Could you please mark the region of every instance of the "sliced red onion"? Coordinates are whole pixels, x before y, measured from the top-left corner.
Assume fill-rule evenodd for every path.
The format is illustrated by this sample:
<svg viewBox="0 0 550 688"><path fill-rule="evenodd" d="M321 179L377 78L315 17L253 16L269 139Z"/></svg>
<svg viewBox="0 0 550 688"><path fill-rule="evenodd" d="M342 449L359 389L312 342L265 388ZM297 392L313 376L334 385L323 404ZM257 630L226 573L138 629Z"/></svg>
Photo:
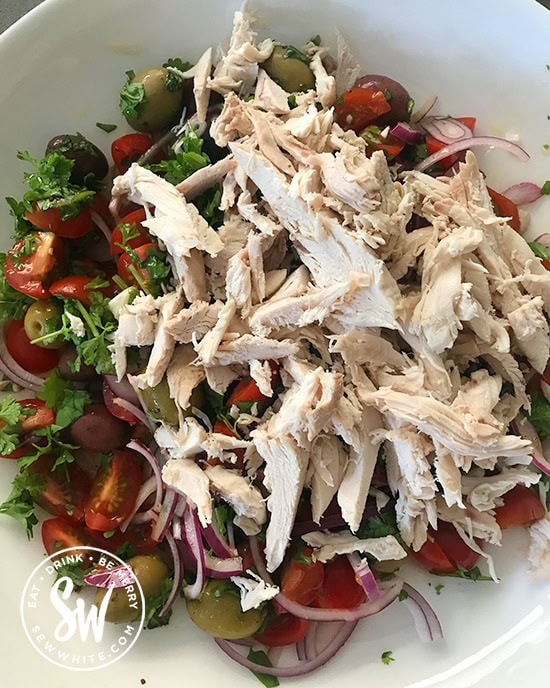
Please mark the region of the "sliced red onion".
<svg viewBox="0 0 550 688"><path fill-rule="evenodd" d="M178 596L183 581L184 569L182 555L171 533L168 531L165 535L165 539L168 544L173 560L174 569L173 574L173 584L171 590L167 599L159 614L160 617L164 616L171 608Z"/></svg>
<svg viewBox="0 0 550 688"><path fill-rule="evenodd" d="M116 397L111 401L114 405L133 415L136 419L152 431L155 429L155 425L139 405L139 407L127 400Z"/></svg>
<svg viewBox="0 0 550 688"><path fill-rule="evenodd" d="M319 654L318 643L319 626L320 626L319 622L309 622L309 626L307 634L304 640L305 642L305 658L307 662ZM330 624L331 628L335 627L338 628L338 624Z"/></svg>
<svg viewBox="0 0 550 688"><path fill-rule="evenodd" d="M183 516L185 540L196 562L196 578L193 584L185 587L183 592L188 599L196 599L200 596L205 580L205 552L201 536L201 529L196 510L188 504Z"/></svg>
<svg viewBox="0 0 550 688"><path fill-rule="evenodd" d="M421 123L426 132L438 140L446 144L451 144L457 141L472 138L474 133L463 123L459 120L449 117L425 117Z"/></svg>
<svg viewBox="0 0 550 688"><path fill-rule="evenodd" d="M428 97L420 107L412 114L410 118L410 122L414 123L419 122L432 110L436 103L438 99L436 95L433 95Z"/></svg>
<svg viewBox="0 0 550 688"><path fill-rule="evenodd" d="M226 525L227 533L227 540L229 545L230 551L236 551L235 540L234 525L232 521L228 521Z"/></svg>
<svg viewBox="0 0 550 688"><path fill-rule="evenodd" d="M445 146L438 151L429 156L417 165L414 169L421 172L450 155L478 146L484 146L503 149L515 155L523 161L529 160L530 156L524 149L517 144L509 140L497 137L485 136L474 136L474 137L457 141Z"/></svg>
<svg viewBox="0 0 550 688"><path fill-rule="evenodd" d="M542 195L540 186L530 182L522 182L509 187L501 193L514 203L519 206L531 204L539 199Z"/></svg>
<svg viewBox="0 0 550 688"><path fill-rule="evenodd" d="M160 466L155 456L145 444L139 440L133 439L126 445L128 449L135 451L142 455L147 461L151 467L156 480L156 493L155 504L157 507L157 513L162 500L164 486Z"/></svg>
<svg viewBox="0 0 550 688"><path fill-rule="evenodd" d="M403 600L413 617L417 631L421 641L425 643L443 639L443 634L440 622L434 611L425 598L414 588L405 582L402 590L408 594Z"/></svg>
<svg viewBox="0 0 550 688"><path fill-rule="evenodd" d="M296 644L296 651L297 657L300 662L307 661L308 657L307 658L306 647L305 638L301 638L303 639L298 640Z"/></svg>
<svg viewBox="0 0 550 688"><path fill-rule="evenodd" d="M152 530L151 537L158 542L163 540L170 526L172 519L174 516L176 507L179 500L179 494L174 490L168 487L166 487L164 498L160 510L158 518Z"/></svg>
<svg viewBox="0 0 550 688"><path fill-rule="evenodd" d="M544 233L537 236L534 241L537 242L550 245L550 233Z"/></svg>
<svg viewBox="0 0 550 688"><path fill-rule="evenodd" d="M224 559L236 556L237 553L235 549L230 547L221 534L215 522L213 522L201 530L207 543L217 557Z"/></svg>
<svg viewBox="0 0 550 688"><path fill-rule="evenodd" d="M531 456L533 465L546 475L550 476L550 463L545 457L540 439L535 429L529 420L520 413L512 422L511 425L515 432L532 443L534 450L530 455Z"/></svg>
<svg viewBox="0 0 550 688"><path fill-rule="evenodd" d="M119 382L117 379L116 375L103 375L104 379L115 396L124 399L136 405L139 405L139 399L137 394L132 386L126 378L124 378Z"/></svg>
<svg viewBox="0 0 550 688"><path fill-rule="evenodd" d="M11 381L20 386L35 392L39 391L44 381L42 378L31 373L20 366L11 355L6 346L4 330L0 327L0 369Z"/></svg>
<svg viewBox="0 0 550 688"><path fill-rule="evenodd" d="M120 526L120 531L125 532L142 505L152 494L156 492L157 481L155 476L150 476L142 485L138 493L134 507L131 513Z"/></svg>
<svg viewBox="0 0 550 688"><path fill-rule="evenodd" d="M393 126L390 131L391 135L408 144L415 144L420 142L422 138L422 132L408 122L399 122Z"/></svg>
<svg viewBox="0 0 550 688"><path fill-rule="evenodd" d="M357 581L363 588L369 600L374 601L380 597L380 590L377 581L368 564L367 559L362 559L357 552L353 552L347 555L349 561L355 573L355 577Z"/></svg>
<svg viewBox="0 0 550 688"><path fill-rule="evenodd" d="M135 525L150 524L158 518L158 511L152 508L146 511L142 512L137 512L134 516L131 523Z"/></svg>
<svg viewBox="0 0 550 688"><path fill-rule="evenodd" d="M355 629L357 622L351 622L343 625L342 627L325 649L314 658L308 661L302 662L294 666L276 667L265 667L249 660L241 654L237 648L229 641L218 638L214 639L217 644L228 656L241 665L246 668L256 672L281 677L289 677L305 675L312 672L322 666L333 657L345 644Z"/></svg>
<svg viewBox="0 0 550 688"><path fill-rule="evenodd" d="M224 559L213 556L206 552L205 553L205 574L213 578L229 578L233 576L241 574L243 571L243 565L242 558L238 556Z"/></svg>
<svg viewBox="0 0 550 688"><path fill-rule="evenodd" d="M107 224L101 215L97 211L90 209L91 218L94 224L98 227L105 237L108 243L110 244L112 233L112 231Z"/></svg>

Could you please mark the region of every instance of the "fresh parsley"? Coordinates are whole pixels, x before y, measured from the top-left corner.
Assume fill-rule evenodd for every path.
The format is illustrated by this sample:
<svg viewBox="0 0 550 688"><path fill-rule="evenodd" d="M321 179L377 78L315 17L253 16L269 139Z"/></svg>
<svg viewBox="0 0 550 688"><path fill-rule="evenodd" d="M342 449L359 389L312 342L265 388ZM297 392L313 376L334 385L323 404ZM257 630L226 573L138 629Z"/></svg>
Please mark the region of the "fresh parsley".
<svg viewBox="0 0 550 688"><path fill-rule="evenodd" d="M114 124L110 124L106 123L96 122L96 127L97 127L107 133L111 133L117 129L118 125Z"/></svg>
<svg viewBox="0 0 550 688"><path fill-rule="evenodd" d="M261 666L271 668L273 665L266 653L262 650L255 650L251 648L246 659ZM278 678L268 674L252 671L255 677L267 688L275 688L280 685Z"/></svg>
<svg viewBox="0 0 550 688"><path fill-rule="evenodd" d="M146 599L144 624L146 628L150 630L167 625L168 625L172 614L172 608L164 615L160 617L160 612L164 606L170 594L173 583L173 577L166 577L163 581L161 590L157 596Z"/></svg>
<svg viewBox="0 0 550 688"><path fill-rule="evenodd" d="M321 38L319 34L317 34L310 39L310 42L317 46L320 46L321 44Z"/></svg>
<svg viewBox="0 0 550 688"><path fill-rule="evenodd" d="M7 455L14 451L18 443L19 428L17 425L22 414L22 407L13 397L5 396L0 401L0 454Z"/></svg>
<svg viewBox="0 0 550 688"><path fill-rule="evenodd" d="M56 413L54 431L58 431L67 427L84 414L84 407L91 402L91 398L88 392L82 389L78 389L69 381L63 378L57 370L53 370L45 380L40 390L37 395L39 399L43 400L47 407L54 409Z"/></svg>
<svg viewBox="0 0 550 688"><path fill-rule="evenodd" d="M544 183L541 187L541 194L546 195L550 195L550 180L548 180L544 182Z"/></svg>
<svg viewBox="0 0 550 688"><path fill-rule="evenodd" d="M132 82L136 74L132 71L127 71L128 80L121 90L119 97L119 107L124 117L128 120L134 120L138 118L139 114L139 106L146 101L145 87L143 83L139 82Z"/></svg>
<svg viewBox="0 0 550 688"><path fill-rule="evenodd" d="M169 58L162 66L168 69L168 75L165 81L165 86L168 91L173 92L183 87L183 80L180 75L167 68L172 68L176 69L180 72L187 72L192 66L192 64L179 58Z"/></svg>
<svg viewBox="0 0 550 688"><path fill-rule="evenodd" d="M550 436L550 402L548 402L544 396L537 392L532 392L530 396L531 408L528 418L535 429L541 440L543 440Z"/></svg>
<svg viewBox="0 0 550 688"><path fill-rule="evenodd" d="M471 580L475 582L479 581L483 581L494 582L492 577L482 574L478 566L468 570L458 568L456 572L450 573L440 573L430 572L435 575L447 577L452 577Z"/></svg>
<svg viewBox="0 0 550 688"><path fill-rule="evenodd" d="M136 555L135 545L128 541L121 545L116 549L115 554L117 556L122 560L127 561Z"/></svg>
<svg viewBox="0 0 550 688"><path fill-rule="evenodd" d="M231 507L225 502L219 502L214 509L214 517L216 525L222 537L225 537L227 533L227 523L232 522L235 516L235 513Z"/></svg>
<svg viewBox="0 0 550 688"><path fill-rule="evenodd" d="M405 589L401 589L398 596L399 601L403 601L407 599L408 599L409 596L407 591Z"/></svg>
<svg viewBox="0 0 550 688"><path fill-rule="evenodd" d="M31 173L24 173L24 179L31 189L23 195L23 201L27 210L31 209L35 203L39 210L46 210L50 208L58 208L63 221L76 217L81 211L84 206L92 202L96 191L70 183L71 173L75 162L58 153L49 153L44 158L38 159L33 158L27 151L19 151L17 157L21 160L29 163L34 166L35 171Z"/></svg>
<svg viewBox="0 0 550 688"><path fill-rule="evenodd" d="M361 523L357 534L360 539L378 538L383 537L388 535L392 535L400 539L400 535L396 523L395 515L390 512L386 513L382 513L367 519Z"/></svg>
<svg viewBox="0 0 550 688"><path fill-rule="evenodd" d="M384 651L381 656L381 660L383 664L388 665L392 662L395 661L392 651Z"/></svg>
<svg viewBox="0 0 550 688"><path fill-rule="evenodd" d="M302 51L294 46L289 45L284 48L283 58L288 59L295 59L309 66L311 62L311 58Z"/></svg>
<svg viewBox="0 0 550 688"><path fill-rule="evenodd" d="M39 522L34 512L34 500L43 492L45 485L45 478L38 474L27 471L22 471L15 476L12 485L12 489L6 501L0 504L0 513L10 516L18 521L25 527L29 540L33 534L33 527Z"/></svg>
<svg viewBox="0 0 550 688"><path fill-rule="evenodd" d="M528 244L531 249L536 257L540 258L542 260L550 260L550 249L547 245L540 242L528 242Z"/></svg>
<svg viewBox="0 0 550 688"><path fill-rule="evenodd" d="M443 585L445 584L437 584L435 587L435 591L438 596L442 593L441 592L445 586Z"/></svg>
<svg viewBox="0 0 550 688"><path fill-rule="evenodd" d="M171 150L167 159L160 162L149 165L149 169L165 179L172 184L176 185L191 175L198 170L208 165L210 161L207 155L202 152L203 140L191 131L179 139L176 147L179 152Z"/></svg>

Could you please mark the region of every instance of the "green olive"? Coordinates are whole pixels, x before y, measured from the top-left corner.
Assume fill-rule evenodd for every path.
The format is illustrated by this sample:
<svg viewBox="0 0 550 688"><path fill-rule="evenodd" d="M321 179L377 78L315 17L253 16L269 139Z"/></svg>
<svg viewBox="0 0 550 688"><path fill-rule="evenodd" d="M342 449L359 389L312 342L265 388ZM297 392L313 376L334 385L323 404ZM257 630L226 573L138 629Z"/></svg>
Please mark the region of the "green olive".
<svg viewBox="0 0 550 688"><path fill-rule="evenodd" d="M27 336L31 341L46 336L49 332L54 332L62 326L60 310L56 303L50 300L37 300L30 305L24 317L24 329ZM63 346L64 342L63 337L49 337L43 341L37 343L38 346L48 349L58 349Z"/></svg>
<svg viewBox="0 0 550 688"><path fill-rule="evenodd" d="M161 421L173 425L178 425L178 411L174 400L171 396L166 377L164 377L159 384L153 387L145 387L141 392L142 397L149 413L154 420Z"/></svg>
<svg viewBox="0 0 550 688"><path fill-rule="evenodd" d="M128 562L140 584L144 595L146 599L156 596L161 592L164 581L168 575L168 568L158 556L150 554L148 555L138 555L132 558ZM141 597L137 590L133 593L125 588L116 588L112 592L106 611L105 619L111 623L123 623L135 621L141 615ZM96 593L93 604L99 607L107 592L106 588L99 588ZM135 601L130 598L131 594L137 595Z"/></svg>
<svg viewBox="0 0 550 688"><path fill-rule="evenodd" d="M315 88L315 79L312 71L307 64L299 59L287 54L288 46L276 46L271 55L262 65L270 77L289 93L305 91Z"/></svg>
<svg viewBox="0 0 550 688"><path fill-rule="evenodd" d="M181 87L173 90L168 89L166 83L169 72L165 67L151 67L140 72L132 79L131 84L143 84L144 90L144 99L137 107L138 118L127 118L128 123L137 131L146 132L155 132L166 128L176 123L181 115L183 95Z"/></svg>
<svg viewBox="0 0 550 688"><path fill-rule="evenodd" d="M190 618L199 628L213 636L228 639L237 639L251 636L259 630L263 623L266 611L262 608L252 609L243 613L241 607L240 596L235 587L226 581L210 579L198 600L187 600L187 608Z"/></svg>

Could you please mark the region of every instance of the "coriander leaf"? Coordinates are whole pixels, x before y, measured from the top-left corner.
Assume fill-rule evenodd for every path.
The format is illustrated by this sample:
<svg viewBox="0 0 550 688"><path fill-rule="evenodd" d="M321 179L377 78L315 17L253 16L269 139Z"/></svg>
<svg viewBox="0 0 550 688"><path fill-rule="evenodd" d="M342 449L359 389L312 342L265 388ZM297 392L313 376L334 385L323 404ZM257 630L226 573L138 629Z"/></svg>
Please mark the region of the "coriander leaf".
<svg viewBox="0 0 550 688"><path fill-rule="evenodd" d="M403 601L409 597L408 593L406 590L402 589L401 590L398 597L399 601Z"/></svg>
<svg viewBox="0 0 550 688"><path fill-rule="evenodd" d="M183 83L182 77L169 69L169 73L165 81L165 87L169 92L175 91L182 87ZM176 69L180 72L187 72L192 66L192 64L179 58L169 58L162 66L165 68L172 68Z"/></svg>
<svg viewBox="0 0 550 688"><path fill-rule="evenodd" d="M395 661L395 659L392 655L392 651L384 651L381 656L381 660L385 665L389 665L391 662Z"/></svg>
<svg viewBox="0 0 550 688"><path fill-rule="evenodd" d="M144 624L146 628L150 630L167 625L168 625L172 614L172 608L165 615L161 616L159 614L166 602L170 594L173 584L173 577L168 577L163 580L161 590L159 594L153 597L146 599Z"/></svg>
<svg viewBox="0 0 550 688"><path fill-rule="evenodd" d="M29 540L33 534L33 528L38 522L34 512L34 499L38 497L44 489L45 485L45 478L38 474L27 471L23 471L16 475L12 483L12 489L6 501L0 504L0 513L10 516L18 521L25 527Z"/></svg>
<svg viewBox="0 0 550 688"><path fill-rule="evenodd" d="M232 522L235 516L235 513L231 507L225 502L220 502L215 506L214 511L214 516L217 527L222 537L225 537L227 533L227 523Z"/></svg>
<svg viewBox="0 0 550 688"><path fill-rule="evenodd" d="M292 561L308 566L312 564L312 557L305 554L302 548L296 550L292 557Z"/></svg>
<svg viewBox="0 0 550 688"><path fill-rule="evenodd" d="M550 402L548 402L544 396L536 392L530 393L531 409L530 413L527 417L535 429L541 440L543 440L550 436Z"/></svg>
<svg viewBox="0 0 550 688"><path fill-rule="evenodd" d="M383 513L369 518L361 523L357 534L360 539L378 538L383 537L388 535L392 535L400 539L400 535L396 523L395 515L391 513Z"/></svg>
<svg viewBox="0 0 550 688"><path fill-rule="evenodd" d="M456 572L451 573L447 573L431 572L432 574L445 577L452 577L472 580L473 582L482 581L494 582L493 578L489 576L483 575L477 566L469 570L458 568Z"/></svg>
<svg viewBox="0 0 550 688"><path fill-rule="evenodd" d="M310 42L317 46L320 46L321 44L321 38L319 34L317 34L310 39Z"/></svg>
<svg viewBox="0 0 550 688"><path fill-rule="evenodd" d="M14 397L8 397L10 396L0 399L0 419L4 421L8 425L14 425L18 422L22 412L21 405L16 401Z"/></svg>
<svg viewBox="0 0 550 688"><path fill-rule="evenodd" d="M77 562L63 564L60 568L56 569L56 580L66 577L72 580L76 588L82 588L85 584L84 578L87 574L86 570L82 568L81 564Z"/></svg>
<svg viewBox="0 0 550 688"><path fill-rule="evenodd" d="M117 129L118 125L114 124L109 124L105 123L97 122L95 126L107 133L110 133Z"/></svg>
<svg viewBox="0 0 550 688"><path fill-rule="evenodd" d="M542 195L550 195L550 180L546 180L548 181L545 181L540 190Z"/></svg>
<svg viewBox="0 0 550 688"><path fill-rule="evenodd" d="M116 549L115 554L117 556L121 559L127 561L136 555L136 552L134 544L130 542L125 542Z"/></svg>
<svg viewBox="0 0 550 688"><path fill-rule="evenodd" d="M165 179L172 184L176 185L190 176L195 172L209 164L210 160L206 154L202 153L202 147L203 143L202 139L193 132L189 132L184 136L179 138L177 144L177 148L179 152L170 151L167 159L157 163L149 164L149 169Z"/></svg>
<svg viewBox="0 0 550 688"><path fill-rule="evenodd" d="M145 88L143 83L135 83L131 82L126 83L121 90L119 100L119 106L122 113L127 120L133 120L137 119L139 115L138 108L146 99Z"/></svg>
<svg viewBox="0 0 550 688"><path fill-rule="evenodd" d="M284 59L295 59L309 66L311 62L311 58L302 51L294 46L290 45L286 46L283 55Z"/></svg>
<svg viewBox="0 0 550 688"><path fill-rule="evenodd" d="M443 584L439 584L435 586L435 589L436 595L440 595L442 590L445 586Z"/></svg>
<svg viewBox="0 0 550 688"><path fill-rule="evenodd" d="M4 268L6 257L6 253L0 253L0 327L9 321L22 319L26 308L33 301L29 297L14 289L6 280Z"/></svg>
<svg viewBox="0 0 550 688"><path fill-rule="evenodd" d="M264 667L274 667L266 653L262 650L258 650L250 649L247 658L250 661ZM278 677L267 674L254 671L251 670L255 677L267 688L275 688L280 685Z"/></svg>
<svg viewBox="0 0 550 688"><path fill-rule="evenodd" d="M37 443L33 444L34 453L29 449L27 454L17 461L20 468L25 468L29 466L45 454L49 454L55 456L55 462L52 470L68 463L72 463L74 459L73 451L79 448L75 445L72 445L62 440L58 432L60 428L56 425L43 428L35 431L35 435L39 438Z"/></svg>
<svg viewBox="0 0 550 688"><path fill-rule="evenodd" d="M221 200L222 191L220 185L216 185L205 191L197 197L193 201L199 212L210 225L214 228L220 227L223 222L224 214L219 208Z"/></svg>
<svg viewBox="0 0 550 688"><path fill-rule="evenodd" d="M6 201L9 207L10 215L14 218L15 222L13 237L15 239L21 238L33 230L33 225L25 218L25 214L28 209L23 201L18 201L11 197L6 197Z"/></svg>
<svg viewBox="0 0 550 688"><path fill-rule="evenodd" d="M84 409L91 401L91 397L87 391L75 388L71 382L62 378L57 370L53 370L45 380L38 394L38 398L44 401L48 407L56 410L56 430L60 430L69 426L70 424L83 415Z"/></svg>
<svg viewBox="0 0 550 688"><path fill-rule="evenodd" d="M550 260L550 248L545 244L538 242L528 242L528 244L531 249L536 257L540 258L542 260Z"/></svg>

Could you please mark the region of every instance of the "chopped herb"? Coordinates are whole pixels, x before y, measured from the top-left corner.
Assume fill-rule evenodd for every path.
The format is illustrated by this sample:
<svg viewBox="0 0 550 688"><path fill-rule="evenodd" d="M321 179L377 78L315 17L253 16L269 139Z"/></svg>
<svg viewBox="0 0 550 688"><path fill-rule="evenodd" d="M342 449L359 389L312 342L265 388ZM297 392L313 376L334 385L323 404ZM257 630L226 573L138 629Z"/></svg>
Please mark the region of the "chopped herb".
<svg viewBox="0 0 550 688"><path fill-rule="evenodd" d="M398 601L403 601L409 597L408 593L406 590L402 589L399 593L398 599L400 600Z"/></svg>
<svg viewBox="0 0 550 688"><path fill-rule="evenodd" d="M258 650L250 649L247 658L248 660L261 666L270 668L273 666L267 654L262 650ZM254 671L251 670L255 677L267 688L275 688L280 685L278 677L267 674Z"/></svg>
<svg viewBox="0 0 550 688"><path fill-rule="evenodd" d="M56 569L56 581L66 576L73 581L74 585L78 588L82 588L85 584L84 577L86 576L87 572L82 566L80 562L73 562L61 565L61 567Z"/></svg>
<svg viewBox="0 0 550 688"><path fill-rule="evenodd" d="M311 565L313 561L311 556L307 556L302 548L297 548L292 557L292 561L299 563L305 566Z"/></svg>
<svg viewBox="0 0 550 688"><path fill-rule="evenodd" d="M74 452L78 447L63 441L59 433L55 431L56 426L50 426L37 430L33 433L40 439L33 445L34 453L29 453L17 461L20 468L26 468L36 461L42 456L47 454L55 456L55 461L52 470L55 470L60 467L74 462Z"/></svg>
<svg viewBox="0 0 550 688"><path fill-rule="evenodd" d="M548 150L550 149L550 144L546 143L547 144L543 144L543 149Z"/></svg>
<svg viewBox="0 0 550 688"><path fill-rule="evenodd" d="M550 195L550 180L548 180L544 182L544 183L541 187L541 194L546 195Z"/></svg>
<svg viewBox="0 0 550 688"><path fill-rule="evenodd" d="M395 515L391 513L384 513L371 517L361 523L357 534L360 539L378 538L390 535L400 538L399 532L396 523Z"/></svg>
<svg viewBox="0 0 550 688"><path fill-rule="evenodd" d="M37 524L38 520L34 512L34 499L42 493L45 485L45 478L38 474L27 471L22 471L15 476L12 485L12 489L6 501L0 504L0 513L10 516L18 521L25 527L29 540L33 534L33 526Z"/></svg>
<svg viewBox="0 0 550 688"><path fill-rule="evenodd" d="M178 140L178 149L182 148L180 152L170 151L168 159L149 165L149 169L161 176L171 183L175 185L184 180L198 170L208 165L210 161L207 155L202 152L203 140L192 131L187 133Z"/></svg>
<svg viewBox="0 0 550 688"><path fill-rule="evenodd" d="M310 39L310 42L317 46L320 46L321 44L321 38L319 34L317 34Z"/></svg>
<svg viewBox="0 0 550 688"><path fill-rule="evenodd" d="M0 454L7 455L15 450L19 441L19 430L18 423L22 414L22 407L13 397L5 396L0 401L0 420L2 421L0 429Z"/></svg>
<svg viewBox="0 0 550 688"><path fill-rule="evenodd" d="M18 320L22 318L26 308L32 301L29 297L14 289L7 281L5 275L4 266L6 257L6 253L0 253L0 326L13 320Z"/></svg>
<svg viewBox="0 0 550 688"><path fill-rule="evenodd" d="M55 424L52 429L56 432L67 427L76 420L83 415L85 406L91 402L91 398L88 392L82 389L78 389L69 381L63 378L58 371L54 369L45 380L40 390L37 395L39 399L43 400L48 408L54 409L56 413Z"/></svg>
<svg viewBox="0 0 550 688"><path fill-rule="evenodd" d="M15 219L15 227L12 235L14 239L21 238L33 230L32 224L24 217L27 210L26 204L22 201L18 201L11 197L6 197L6 201L9 207L10 215Z"/></svg>
<svg viewBox="0 0 550 688"><path fill-rule="evenodd" d="M535 255L537 257L543 260L550 260L550 248L545 244L538 242L528 242L529 246Z"/></svg>
<svg viewBox="0 0 550 688"><path fill-rule="evenodd" d="M107 133L110 133L116 130L118 125L114 124L110 124L98 122L96 122L96 127L97 127Z"/></svg>
<svg viewBox="0 0 550 688"><path fill-rule="evenodd" d="M162 66L165 68L174 68L181 72L187 72L192 66L192 64L179 58L169 58ZM176 73L170 70L165 82L166 89L171 92L180 89L183 84L183 79Z"/></svg>
<svg viewBox="0 0 550 688"><path fill-rule="evenodd" d="M476 566L469 570L467 570L460 568L455 572L451 573L440 573L430 572L435 575L447 577L452 577L471 580L475 582L480 581L485 581L494 582L492 577L481 574L480 568Z"/></svg>
<svg viewBox="0 0 550 688"><path fill-rule="evenodd" d="M335 104L338 106L343 106L345 101L343 95L339 95L341 96L338 96L335 102Z"/></svg>
<svg viewBox="0 0 550 688"><path fill-rule="evenodd" d="M121 90L119 98L119 107L124 117L129 120L133 120L137 119L139 115L138 108L146 99L144 83L135 83L132 81L135 76L134 72L131 70L126 72L128 80Z"/></svg>
<svg viewBox="0 0 550 688"><path fill-rule="evenodd" d="M388 665L392 662L395 661L392 651L384 651L381 656L381 660L383 664Z"/></svg>
<svg viewBox="0 0 550 688"><path fill-rule="evenodd" d="M295 59L309 66L311 58L302 51L294 46L290 45L286 46L283 55L284 59Z"/></svg>
<svg viewBox="0 0 550 688"><path fill-rule="evenodd" d="M528 417L529 420L535 429L541 440L543 440L550 436L550 402L542 395L537 392L530 393L531 411Z"/></svg>
<svg viewBox="0 0 550 688"><path fill-rule="evenodd" d="M296 95L294 94L290 94L287 99L288 100L288 104L290 108L295 108L297 104L296 97Z"/></svg>
<svg viewBox="0 0 550 688"><path fill-rule="evenodd" d="M409 98L407 106L407 110L409 117L411 116L414 110L415 104L415 103L414 99L410 98Z"/></svg>
<svg viewBox="0 0 550 688"><path fill-rule="evenodd" d="M136 555L135 546L129 542L125 542L116 549L115 554L117 556L122 560L127 561Z"/></svg>
<svg viewBox="0 0 550 688"><path fill-rule="evenodd" d="M112 538L116 531L115 530L111 530L109 531L104 531L103 533L103 537L107 539Z"/></svg>
<svg viewBox="0 0 550 688"><path fill-rule="evenodd" d="M392 99L392 94L390 90L386 88L384 91L384 95L387 102L390 102Z"/></svg>
<svg viewBox="0 0 550 688"><path fill-rule="evenodd" d="M0 400L0 419L8 425L15 425L18 421L22 412L21 405L12 397L5 397Z"/></svg>
<svg viewBox="0 0 550 688"><path fill-rule="evenodd" d="M220 502L215 506L214 511L214 516L217 527L222 537L225 537L227 533L227 523L232 522L235 516L235 512L233 510L228 504L224 502Z"/></svg>
<svg viewBox="0 0 550 688"><path fill-rule="evenodd" d="M435 591L437 595L440 595L443 588L445 587L444 584L437 584L435 587Z"/></svg>
<svg viewBox="0 0 550 688"><path fill-rule="evenodd" d="M153 597L146 599L144 624L147 629L151 630L160 627L168 625L172 614L172 608L165 615L161 616L159 614L166 602L171 592L173 581L173 577L166 577L163 581L161 590L159 594Z"/></svg>

